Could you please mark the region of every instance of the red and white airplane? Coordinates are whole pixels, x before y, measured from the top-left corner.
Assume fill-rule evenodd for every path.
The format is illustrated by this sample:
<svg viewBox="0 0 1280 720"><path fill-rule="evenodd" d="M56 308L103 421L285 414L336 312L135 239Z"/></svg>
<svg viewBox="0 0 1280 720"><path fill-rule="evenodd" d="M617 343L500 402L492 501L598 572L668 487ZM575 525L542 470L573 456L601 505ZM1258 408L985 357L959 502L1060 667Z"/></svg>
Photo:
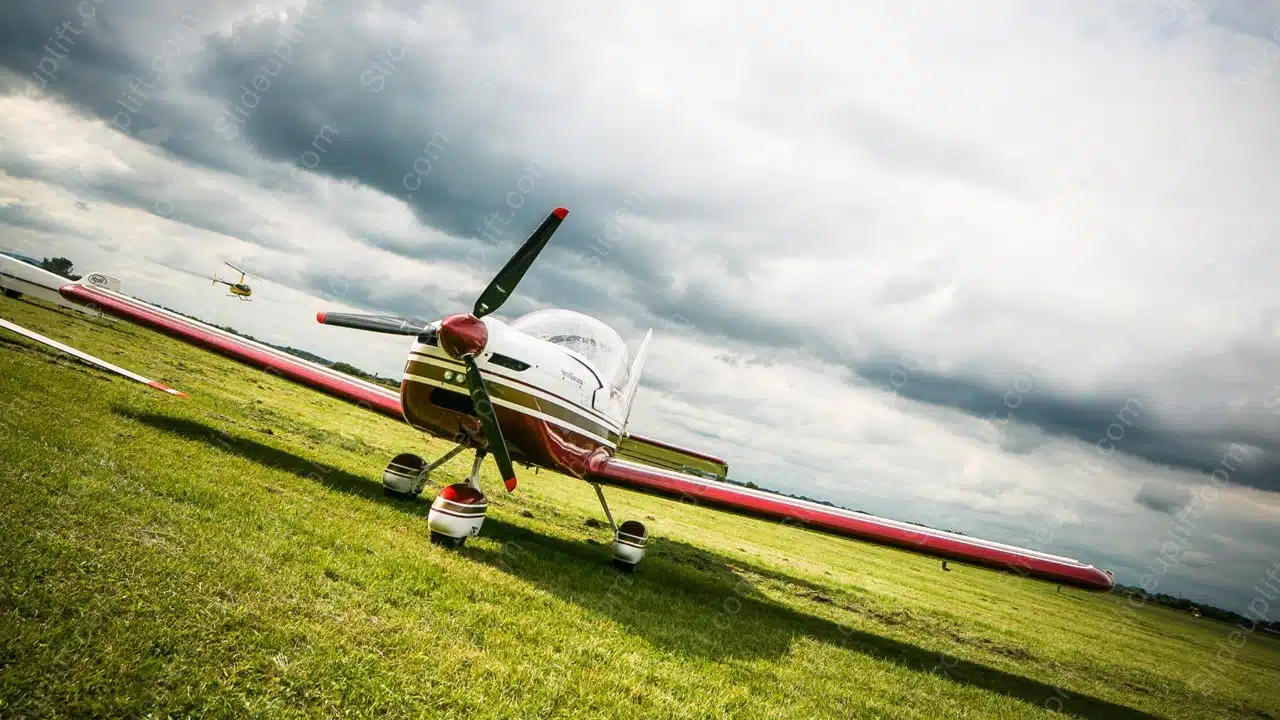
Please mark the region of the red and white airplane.
<svg viewBox="0 0 1280 720"><path fill-rule="evenodd" d="M478 481L485 455L492 455L509 492L517 488L514 464L545 468L590 482L615 533L613 564L625 571L633 570L644 554L649 531L635 520L616 523L601 486L610 486L795 525L816 531L889 545L920 553L1097 591L1109 591L1115 583L1112 573L1073 559L808 502L727 482L728 465L717 457L629 433L628 424L652 330L631 359L619 333L597 319L567 309L541 310L505 323L490 315L501 307L569 212L558 207L545 219L482 292L472 311L433 322L412 318L320 312L318 321L327 325L413 337L398 393L176 314L121 293L118 279L96 272L59 290L65 298L134 322L410 424L425 433L456 442L456 447L431 463L409 452L395 456L384 469L383 482L386 493L412 499L423 491L432 470L463 451L475 452L474 468L466 482L445 486L433 500L427 520L433 541L456 547L481 530L488 503Z"/></svg>

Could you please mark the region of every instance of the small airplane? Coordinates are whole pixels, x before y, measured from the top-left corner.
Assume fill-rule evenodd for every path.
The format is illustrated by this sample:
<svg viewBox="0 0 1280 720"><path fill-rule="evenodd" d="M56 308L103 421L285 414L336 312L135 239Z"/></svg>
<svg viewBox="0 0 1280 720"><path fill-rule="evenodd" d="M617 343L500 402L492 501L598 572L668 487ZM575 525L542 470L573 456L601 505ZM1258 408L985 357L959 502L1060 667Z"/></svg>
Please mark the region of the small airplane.
<svg viewBox="0 0 1280 720"><path fill-rule="evenodd" d="M243 301L249 301L252 294L252 289L245 281L246 273L233 265L229 263L224 262L225 265L240 273L240 277L239 281L234 283L219 279L215 275L212 279L215 285L220 283L228 286L230 296L234 296L239 298Z"/></svg>
<svg viewBox="0 0 1280 720"><path fill-rule="evenodd" d="M1073 559L793 498L728 482L728 464L718 457L631 433L629 422L653 330L649 330L632 359L619 333L594 317L565 309L542 309L507 322L494 317L569 212L556 207L484 288L471 310L433 321L410 317L319 312L316 319L324 325L411 337L399 392L296 357L122 294L118 279L100 272L59 288L65 298L166 333L181 340L402 421L423 432L456 443L448 453L430 462L413 453L399 453L388 462L381 478L386 495L412 500L420 495L434 470L463 451L475 453L468 479L441 488L431 504L427 520L431 541L456 549L481 531L489 503L479 481L483 459L492 454L508 492L517 490L516 465L553 470L591 483L614 533L613 564L622 571L633 571L644 556L650 535L642 522L614 520L602 486L673 498L688 503L789 524L819 532L893 546L948 561L957 561L1094 591L1110 591L1114 585L1113 573Z"/></svg>

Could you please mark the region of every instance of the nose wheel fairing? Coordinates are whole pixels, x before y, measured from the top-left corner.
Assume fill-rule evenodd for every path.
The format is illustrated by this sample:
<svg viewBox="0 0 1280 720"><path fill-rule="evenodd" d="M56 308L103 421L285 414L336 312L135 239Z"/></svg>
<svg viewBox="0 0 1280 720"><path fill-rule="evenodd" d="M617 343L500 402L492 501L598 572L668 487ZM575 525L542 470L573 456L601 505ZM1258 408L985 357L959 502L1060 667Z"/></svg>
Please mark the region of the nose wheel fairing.
<svg viewBox="0 0 1280 720"><path fill-rule="evenodd" d="M479 534L487 512L488 500L482 491L468 483L458 483L444 487L433 501L428 516L428 526L430 530L432 542L450 547L461 547L469 537ZM480 456L475 465L479 466Z"/></svg>

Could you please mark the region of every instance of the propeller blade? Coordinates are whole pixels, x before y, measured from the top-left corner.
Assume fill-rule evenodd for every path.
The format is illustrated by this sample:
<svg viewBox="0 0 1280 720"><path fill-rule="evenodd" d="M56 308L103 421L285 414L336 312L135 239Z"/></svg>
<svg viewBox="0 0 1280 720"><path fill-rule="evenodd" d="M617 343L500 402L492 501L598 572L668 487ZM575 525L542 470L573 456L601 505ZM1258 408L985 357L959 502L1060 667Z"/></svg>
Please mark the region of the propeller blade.
<svg viewBox="0 0 1280 720"><path fill-rule="evenodd" d="M318 322L322 324L396 335L418 336L427 329L428 322L422 319L356 314L319 312L316 317Z"/></svg>
<svg viewBox="0 0 1280 720"><path fill-rule="evenodd" d="M497 310L506 300L542 250L568 213L566 208L556 208L529 237L504 266L484 290L477 301L473 313L477 317L482 317Z"/></svg>
<svg viewBox="0 0 1280 720"><path fill-rule="evenodd" d="M484 381L472 355L467 355L464 359L467 366L467 381L473 405L480 419L488 441L488 449L496 461L508 492L514 491L517 485L514 469Z"/></svg>

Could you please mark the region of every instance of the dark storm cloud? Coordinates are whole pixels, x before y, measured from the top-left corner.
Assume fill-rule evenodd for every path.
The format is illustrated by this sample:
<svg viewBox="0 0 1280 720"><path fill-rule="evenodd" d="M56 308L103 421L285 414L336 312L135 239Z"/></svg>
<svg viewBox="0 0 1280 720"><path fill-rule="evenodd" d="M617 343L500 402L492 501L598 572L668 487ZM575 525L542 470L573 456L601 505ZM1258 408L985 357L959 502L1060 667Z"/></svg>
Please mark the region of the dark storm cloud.
<svg viewBox="0 0 1280 720"><path fill-rule="evenodd" d="M163 94L169 75L179 69L164 58L161 48L167 40L193 50L202 41L184 27L183 12L164 6L148 6L102 1L53 0L40 3L25 3L5 10L5 22L0 25L0 64L28 82L28 87L50 96L58 96L109 122L123 112L118 125L127 129L136 121L146 124L149 109L164 113L158 103L148 101ZM142 102L129 103L130 92Z"/></svg>
<svg viewBox="0 0 1280 720"><path fill-rule="evenodd" d="M121 53L104 21L105 13L101 3L88 2L83 13L78 8L79 2L72 0L53 0L45 3L24 3L5 9L5 22L0 25L0 64L12 70L33 86L50 91L60 91L64 85L71 85L65 92L67 97L91 97L95 94L89 79L94 78L117 78L128 74L134 65L129 55ZM41 66L41 61L46 58L50 61Z"/></svg>
<svg viewBox="0 0 1280 720"><path fill-rule="evenodd" d="M487 136L497 119L506 117L511 99L481 83L461 86L444 69L407 59L395 70L396 85L413 91L373 93L359 81L366 60L386 42L384 38L361 37L340 22L325 22L326 9L293 47L291 64L271 76L273 51L288 25L269 21L241 33L236 39L211 41L196 84L231 113L239 106L248 118L234 124L215 116L209 126L248 141L264 157L302 165L324 127L330 129L313 171L338 180L350 179L408 202L423 223L485 249L509 245L511 251L554 206L569 205L572 217L557 233L555 249L615 267L624 267L635 284L651 285L663 276L662 250L672 239L638 243L621 242L627 230L618 215L632 209L677 217L697 210L687 201L648 202L650 188L619 186L597 181L587 185L557 166L557 158L540 155L534 147L523 157L493 148ZM414 259L441 259L439 246L422 246L368 236L367 243Z"/></svg>
<svg viewBox="0 0 1280 720"><path fill-rule="evenodd" d="M449 105L456 102L435 70L406 67L400 72L413 84L413 103L393 92L373 93L359 83L361 69L382 38L363 38L324 16L335 11L332 5L319 10L320 15L291 48L289 64L280 66L276 50L280 36L288 34L288 23L266 22L244 32L234 41L223 39L210 42L207 59L196 78L197 86L223 106L223 114L209 119L209 130L228 140L239 138L251 144L263 157L302 165L307 151L316 152L317 136L327 126L314 171L337 180L350 179L409 202L423 223L455 236L481 239L484 218L497 211L507 223L540 216L554 206L552 170L534 160L490 154ZM508 203L504 200L524 175L530 177L533 188Z"/></svg>
<svg viewBox="0 0 1280 720"><path fill-rule="evenodd" d="M1188 488L1178 485L1173 485L1156 481L1148 481L1139 490L1135 498L1137 503L1156 512L1172 515L1184 508L1191 502L1192 494Z"/></svg>
<svg viewBox="0 0 1280 720"><path fill-rule="evenodd" d="M1216 471L1229 472L1231 482L1270 491L1280 491L1280 435L1262 430L1213 431L1169 428L1157 415L1163 408L1147 397L1102 394L1089 397L1067 395L1026 374L1009 376L1003 384L977 374L934 373L899 360L903 356L880 353L870 359L857 358L824 340L820 333L792 324L761 322L747 317L722 317L714 305L705 301L671 307L673 312L687 312L690 325L718 328L727 337L757 348L773 346L775 351L755 354L748 361L767 366L800 353L849 369L850 384L876 387L922 403L956 410L997 423L1031 426L1050 436L1073 438L1094 446L1101 455L1121 454L1139 458L1171 468L1208 475ZM1037 438L1022 437L1004 442L1025 450L1040 444ZM1256 448L1251 451L1230 449L1234 445Z"/></svg>
<svg viewBox="0 0 1280 720"><path fill-rule="evenodd" d="M368 307L402 316L419 318L431 321L452 313L469 310L471 304L450 306L448 295L436 286L425 280L419 287L398 285L391 289L377 278L372 278L350 275L304 271L297 280L281 276L264 278L334 302L340 302L360 307Z"/></svg>
<svg viewBox="0 0 1280 720"><path fill-rule="evenodd" d="M146 181L131 177L107 177L87 178L72 171L51 171L47 169L10 165L4 169L10 176L43 181L62 186L78 195L137 210L195 228L231 236L268 249L288 252L299 248L270 231L265 219L247 210L237 196L212 188L201 188L181 201L174 201L175 189L187 192L193 188L173 186L178 179ZM66 232L65 226L50 221L44 214L23 206L0 208L0 218L11 224L49 232ZM77 206L84 210L93 210L87 202L78 201Z"/></svg>
<svg viewBox="0 0 1280 720"><path fill-rule="evenodd" d="M268 249L287 252L299 249L296 245L268 232L256 232L252 229L260 227L265 223L263 218L246 210L237 197L231 194L211 189L203 189L198 201L171 202L165 199L164 188L147 188L136 183L121 183L103 184L97 191L97 196L121 206L133 208L192 227L237 238Z"/></svg>
<svg viewBox="0 0 1280 720"><path fill-rule="evenodd" d="M158 102L142 108L153 117L135 123L162 130L163 146L192 162L223 171L233 166L225 153L235 136L253 146L263 157L299 164L325 125L333 129L315 172L337 179L350 179L408 201L424 224L485 247L518 243L552 206L570 204L573 217L557 233L556 248L626 271L628 286L650 287L664 281L663 243L621 243L616 213L638 204L636 188L581 185L556 169L553 158L514 158L487 150L474 118L476 103L450 92L442 71L406 61L396 80L413 88L413 103L392 92L372 93L358 81L365 60L386 40L361 37L341 21L342 3L321 4L293 35L289 65L272 64L282 39L294 24L271 19L240 31L235 38L202 38L205 51L196 67L195 84L225 109L255 103L244 122L231 131L218 113L196 117L171 104ZM121 113L120 98L129 92L130 81L148 73L148 58L131 56L128 45L100 25L77 40L74 50L88 59L48 89L107 121ZM27 42L13 44L0 59L16 71L38 63L42 51L34 32L75 11L75 3L57 3L15 17L8 27ZM253 222L183 207L174 211L174 219L278 249L267 237L245 232ZM363 238L368 244L415 259L457 258L453 248L413 243L374 234ZM569 292L547 296L549 301L573 306L590 297L588 284L568 282L556 284ZM126 187L111 190L132 206L151 212L155 205ZM499 115L504 112L503 97L489 98L479 108ZM137 28L148 24L136 17L116 23ZM673 213L690 212L690 208L668 203ZM430 167L428 174L413 173L416 168ZM411 194L405 182L420 186ZM662 204L643 209L661 212Z"/></svg>
<svg viewBox="0 0 1280 720"><path fill-rule="evenodd" d="M1027 374L1010 376L1004 384L962 375L934 373L896 361L860 363L853 370L859 378L916 401L957 409L975 417L1034 426L1051 435L1074 438L1094 446L1103 454L1121 453L1180 470L1209 474L1224 468L1224 456L1234 444L1258 448L1251 454L1240 450L1234 453L1240 460L1228 460L1231 482L1271 491L1280 491L1280 437L1261 431L1237 431L1216 433L1202 430L1177 430L1168 428L1157 415L1165 409L1146 397L1103 394L1090 397L1064 395Z"/></svg>
<svg viewBox="0 0 1280 720"><path fill-rule="evenodd" d="M66 233L67 231L64 225L50 219L48 215L30 206L23 204L11 204L9 205L0 205L0 224L44 233Z"/></svg>

